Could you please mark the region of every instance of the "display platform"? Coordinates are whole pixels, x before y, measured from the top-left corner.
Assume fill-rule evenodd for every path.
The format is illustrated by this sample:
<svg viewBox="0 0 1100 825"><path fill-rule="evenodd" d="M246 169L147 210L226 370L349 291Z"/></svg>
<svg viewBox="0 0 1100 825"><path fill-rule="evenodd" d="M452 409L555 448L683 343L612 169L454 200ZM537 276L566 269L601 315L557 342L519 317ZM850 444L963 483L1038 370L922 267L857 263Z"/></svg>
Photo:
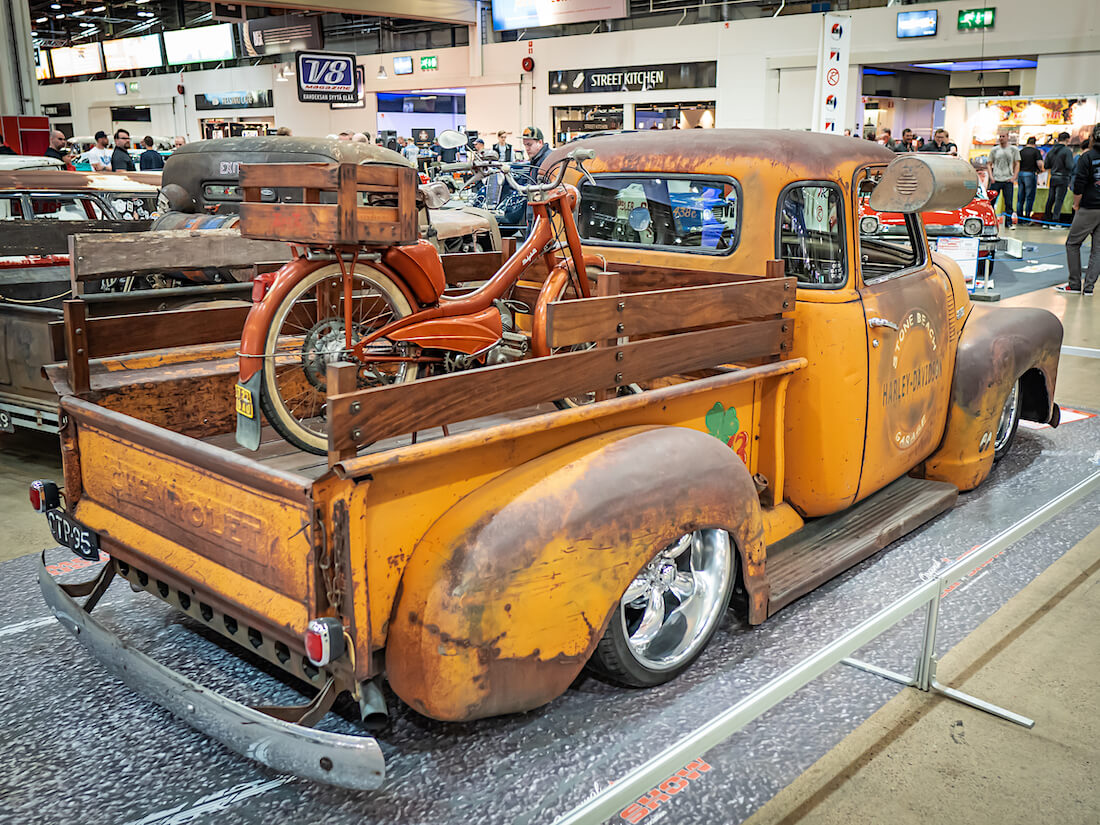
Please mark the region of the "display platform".
<svg viewBox="0 0 1100 825"><path fill-rule="evenodd" d="M960 556L1092 474L1100 461L1100 416L1071 422L1057 429L1020 429L1014 449L977 491L961 496L958 506L752 629L731 614L702 658L684 676L659 689L630 691L583 676L560 699L532 713L459 725L429 721L391 699L391 725L378 736L387 760L388 782L380 792L351 792L274 774L203 736L111 678L47 612L34 579L34 555L0 564L7 591L0 605L0 651L9 663L9 678L0 681L0 727L6 748L0 776L8 818L22 823L107 822L123 825L341 823L549 823L917 585ZM741 822L900 690L898 684L840 665L702 757L710 767L638 822ZM301 702L293 686L242 661L195 623L117 581L94 612L99 621L156 658L232 698L254 702ZM939 630L941 655L1100 523L1100 496L1094 495L1054 519L953 587L941 604ZM919 654L923 617L917 614L858 653L858 659L908 673ZM358 733L351 705L339 705L348 718L331 713L321 724L327 729ZM47 561L68 562L72 554L57 548ZM85 570L65 575L65 580L90 578Z"/></svg>

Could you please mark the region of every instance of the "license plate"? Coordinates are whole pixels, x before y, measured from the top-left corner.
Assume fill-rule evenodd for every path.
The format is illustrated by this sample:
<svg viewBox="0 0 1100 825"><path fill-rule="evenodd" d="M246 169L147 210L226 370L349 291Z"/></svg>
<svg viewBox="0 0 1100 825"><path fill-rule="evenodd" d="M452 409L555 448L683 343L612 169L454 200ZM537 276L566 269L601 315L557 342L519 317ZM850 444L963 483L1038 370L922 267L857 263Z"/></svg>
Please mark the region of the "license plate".
<svg viewBox="0 0 1100 825"><path fill-rule="evenodd" d="M94 561L99 561L99 537L95 532L87 528L60 510L55 509L46 511L47 521L52 535L57 542L68 547L79 556Z"/></svg>
<svg viewBox="0 0 1100 825"><path fill-rule="evenodd" d="M251 419L255 418L253 399L251 391L238 383L235 387L235 404L237 414L244 416Z"/></svg>
<svg viewBox="0 0 1100 825"><path fill-rule="evenodd" d="M0 432L15 433L15 428L10 413L4 410L0 410Z"/></svg>

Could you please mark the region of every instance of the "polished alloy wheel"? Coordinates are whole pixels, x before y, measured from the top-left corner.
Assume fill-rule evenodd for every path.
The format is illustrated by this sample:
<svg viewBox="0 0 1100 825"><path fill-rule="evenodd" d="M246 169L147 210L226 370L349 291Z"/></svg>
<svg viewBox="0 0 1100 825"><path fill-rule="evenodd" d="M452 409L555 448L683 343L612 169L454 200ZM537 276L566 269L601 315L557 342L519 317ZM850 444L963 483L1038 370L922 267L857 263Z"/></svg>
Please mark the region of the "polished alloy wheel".
<svg viewBox="0 0 1100 825"><path fill-rule="evenodd" d="M650 671L668 671L676 669L696 656L709 639L722 614L729 596L734 564L729 534L722 530L708 529L686 534L657 555L630 584L621 600L618 618L631 655L639 665Z"/></svg>
<svg viewBox="0 0 1100 825"><path fill-rule="evenodd" d="M994 443L994 454L997 459L1006 452L1015 434L1019 418L1020 381L1016 381L1013 385L1002 410Z"/></svg>

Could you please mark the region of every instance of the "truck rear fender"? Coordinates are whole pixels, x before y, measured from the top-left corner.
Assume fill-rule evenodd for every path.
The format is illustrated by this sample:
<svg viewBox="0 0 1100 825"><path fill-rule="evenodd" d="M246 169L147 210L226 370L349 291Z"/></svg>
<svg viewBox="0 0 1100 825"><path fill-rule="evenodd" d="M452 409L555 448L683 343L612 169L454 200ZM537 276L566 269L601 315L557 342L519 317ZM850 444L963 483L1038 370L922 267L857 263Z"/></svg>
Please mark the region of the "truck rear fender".
<svg viewBox="0 0 1100 825"><path fill-rule="evenodd" d="M513 468L462 499L436 521L416 546L405 570L390 621L386 652L387 679L400 698L421 713L441 720L462 721L533 709L560 695L576 677L598 643L628 584L654 555L684 533L715 526L729 531L738 550L753 623L764 619L768 593L763 577L765 548L757 493L748 471L735 453L704 432L673 426L635 426L584 439Z"/></svg>
<svg viewBox="0 0 1100 825"><path fill-rule="evenodd" d="M1019 379L1021 383L1021 418L1057 426L1060 413L1053 399L1063 330L1059 319L1047 310L1022 307L987 307L974 305L960 336L945 432L939 447L923 464L923 475L928 478L950 482L962 490L973 489L989 474L993 461L993 443L1000 415L1012 386Z"/></svg>

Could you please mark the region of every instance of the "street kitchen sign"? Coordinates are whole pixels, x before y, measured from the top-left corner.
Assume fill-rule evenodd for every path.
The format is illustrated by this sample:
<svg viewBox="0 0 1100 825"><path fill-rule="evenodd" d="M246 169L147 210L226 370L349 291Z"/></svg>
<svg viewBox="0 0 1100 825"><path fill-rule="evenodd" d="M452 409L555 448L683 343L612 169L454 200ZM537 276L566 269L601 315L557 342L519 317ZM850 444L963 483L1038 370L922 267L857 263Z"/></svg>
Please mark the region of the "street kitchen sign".
<svg viewBox="0 0 1100 825"><path fill-rule="evenodd" d="M347 53L317 52L304 52L296 52L298 98L300 102L331 103L357 103L358 97L355 68L356 64L355 55Z"/></svg>
<svg viewBox="0 0 1100 825"><path fill-rule="evenodd" d="M549 94L567 94L613 92L640 92L670 89L712 88L716 86L716 61L558 71L549 73Z"/></svg>

